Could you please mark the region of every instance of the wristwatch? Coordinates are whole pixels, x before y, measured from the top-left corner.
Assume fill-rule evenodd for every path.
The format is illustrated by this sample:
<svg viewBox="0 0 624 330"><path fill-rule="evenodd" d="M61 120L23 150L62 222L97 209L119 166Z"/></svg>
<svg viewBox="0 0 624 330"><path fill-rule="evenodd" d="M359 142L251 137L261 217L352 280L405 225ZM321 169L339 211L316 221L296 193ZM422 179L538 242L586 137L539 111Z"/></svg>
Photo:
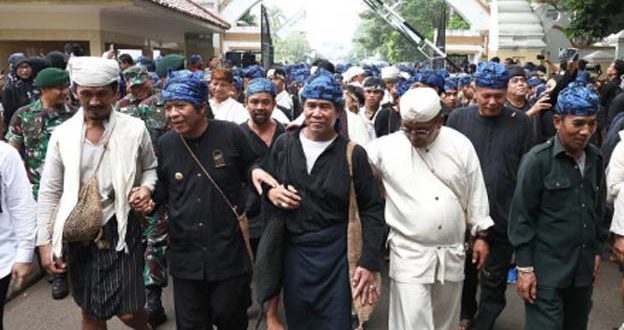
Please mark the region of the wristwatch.
<svg viewBox="0 0 624 330"><path fill-rule="evenodd" d="M480 230L482 231L478 231L475 236L475 239L479 239L483 240L487 242L488 232L487 230Z"/></svg>

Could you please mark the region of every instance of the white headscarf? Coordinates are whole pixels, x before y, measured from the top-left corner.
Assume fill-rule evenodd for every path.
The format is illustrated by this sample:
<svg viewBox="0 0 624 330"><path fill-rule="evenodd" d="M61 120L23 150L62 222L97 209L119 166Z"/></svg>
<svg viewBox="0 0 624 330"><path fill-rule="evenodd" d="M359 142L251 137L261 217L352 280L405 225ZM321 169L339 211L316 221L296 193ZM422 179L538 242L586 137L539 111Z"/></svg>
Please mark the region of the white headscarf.
<svg viewBox="0 0 624 330"><path fill-rule="evenodd" d="M441 107L440 99L436 91L431 88L426 88L414 88L407 91L400 99L400 113L402 120L421 122L427 122L435 118L440 113Z"/></svg>
<svg viewBox="0 0 624 330"><path fill-rule="evenodd" d="M114 82L118 81L120 72L119 65L115 60L96 57L72 57L69 61L67 67L72 81L80 86L91 87L105 86Z"/></svg>

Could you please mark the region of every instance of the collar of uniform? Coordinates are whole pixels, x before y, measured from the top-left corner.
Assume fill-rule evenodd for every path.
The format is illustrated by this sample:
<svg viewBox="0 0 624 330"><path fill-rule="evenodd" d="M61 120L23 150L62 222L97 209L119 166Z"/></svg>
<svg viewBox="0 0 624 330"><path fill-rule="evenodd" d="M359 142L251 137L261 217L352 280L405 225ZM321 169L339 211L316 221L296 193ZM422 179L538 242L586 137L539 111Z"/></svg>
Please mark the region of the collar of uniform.
<svg viewBox="0 0 624 330"><path fill-rule="evenodd" d="M548 141L549 143L553 144L553 155L552 153L553 158L558 156L562 154L564 154L573 159L575 158L569 154L565 149L561 141L560 140L559 134L556 134L552 139ZM589 143L588 143L586 147L584 149L586 155L586 159L589 160L591 156L593 159L593 151Z"/></svg>
<svg viewBox="0 0 624 330"><path fill-rule="evenodd" d="M63 114L69 113L73 113L75 112L69 105L65 104L62 110L54 108L46 108L42 110L45 114L47 118L55 118Z"/></svg>

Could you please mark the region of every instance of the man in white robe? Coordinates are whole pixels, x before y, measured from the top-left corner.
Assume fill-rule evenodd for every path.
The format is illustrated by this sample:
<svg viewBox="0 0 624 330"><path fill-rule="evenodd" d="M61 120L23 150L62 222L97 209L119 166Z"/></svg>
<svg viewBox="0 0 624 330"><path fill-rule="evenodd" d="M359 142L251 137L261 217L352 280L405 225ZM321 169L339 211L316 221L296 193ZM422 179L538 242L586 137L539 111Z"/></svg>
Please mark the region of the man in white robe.
<svg viewBox="0 0 624 330"><path fill-rule="evenodd" d="M402 130L378 139L365 146L373 167L381 176L387 195L385 217L390 229L388 240L390 252L390 282L389 329L456 329L460 310L460 300L464 275L465 249L465 230L468 225L475 240L473 255L469 256L480 267L488 254L487 229L493 225L489 212L488 200L477 154L469 140L457 131L442 126L441 106L438 94L432 88L416 88L408 91L400 100L401 115L403 122Z"/></svg>

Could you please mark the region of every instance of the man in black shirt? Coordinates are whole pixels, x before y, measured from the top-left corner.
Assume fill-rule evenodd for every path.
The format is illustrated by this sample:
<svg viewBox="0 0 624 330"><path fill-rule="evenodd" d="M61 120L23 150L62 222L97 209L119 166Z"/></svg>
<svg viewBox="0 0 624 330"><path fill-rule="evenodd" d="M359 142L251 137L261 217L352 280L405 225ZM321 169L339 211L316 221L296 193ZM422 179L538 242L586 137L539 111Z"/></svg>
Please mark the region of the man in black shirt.
<svg viewBox="0 0 624 330"><path fill-rule="evenodd" d="M532 141L529 118L522 112L504 106L507 93L509 74L502 65L489 62L484 62L479 65L475 78L476 89L475 94L478 106L459 109L452 112L447 121L447 126L456 129L470 139L476 150L481 164L490 206L490 214L495 224L489 229L488 238L490 253L481 272L481 292L478 310L475 320L475 329L492 329L496 319L505 307L506 276L511 262L512 248L507 237L507 221L518 168L523 154L530 148ZM469 319L474 310L462 316ZM476 306L463 306L470 309ZM466 288L471 283L466 282Z"/></svg>
<svg viewBox="0 0 624 330"><path fill-rule="evenodd" d="M285 133L285 128L278 122L270 117L276 105L276 89L274 84L270 80L263 78L256 78L251 81L246 90L245 106L250 115L250 119L240 125L247 138L252 150L258 159L258 163L263 163L268 156L271 147L273 143L281 134ZM255 255L258 244L266 222L264 217L265 213L262 209L260 199L251 186L246 191L247 196L245 210L249 220L250 238L252 248ZM270 301L266 316L268 328L273 329L283 328L278 315L278 309L279 295Z"/></svg>
<svg viewBox="0 0 624 330"><path fill-rule="evenodd" d="M250 291L250 260L245 249L245 240L238 223L237 214L241 199L242 187L253 167L256 156L249 146L245 135L238 125L226 122L206 119L208 88L199 76L188 71L179 71L169 78L161 97L166 101L165 110L173 129L164 135L159 141L158 168L158 184L155 197L158 204L167 204L169 220L169 244L168 255L171 274L173 278L177 329L206 329L216 325L218 329L247 329L248 322L246 311L251 302Z"/></svg>

